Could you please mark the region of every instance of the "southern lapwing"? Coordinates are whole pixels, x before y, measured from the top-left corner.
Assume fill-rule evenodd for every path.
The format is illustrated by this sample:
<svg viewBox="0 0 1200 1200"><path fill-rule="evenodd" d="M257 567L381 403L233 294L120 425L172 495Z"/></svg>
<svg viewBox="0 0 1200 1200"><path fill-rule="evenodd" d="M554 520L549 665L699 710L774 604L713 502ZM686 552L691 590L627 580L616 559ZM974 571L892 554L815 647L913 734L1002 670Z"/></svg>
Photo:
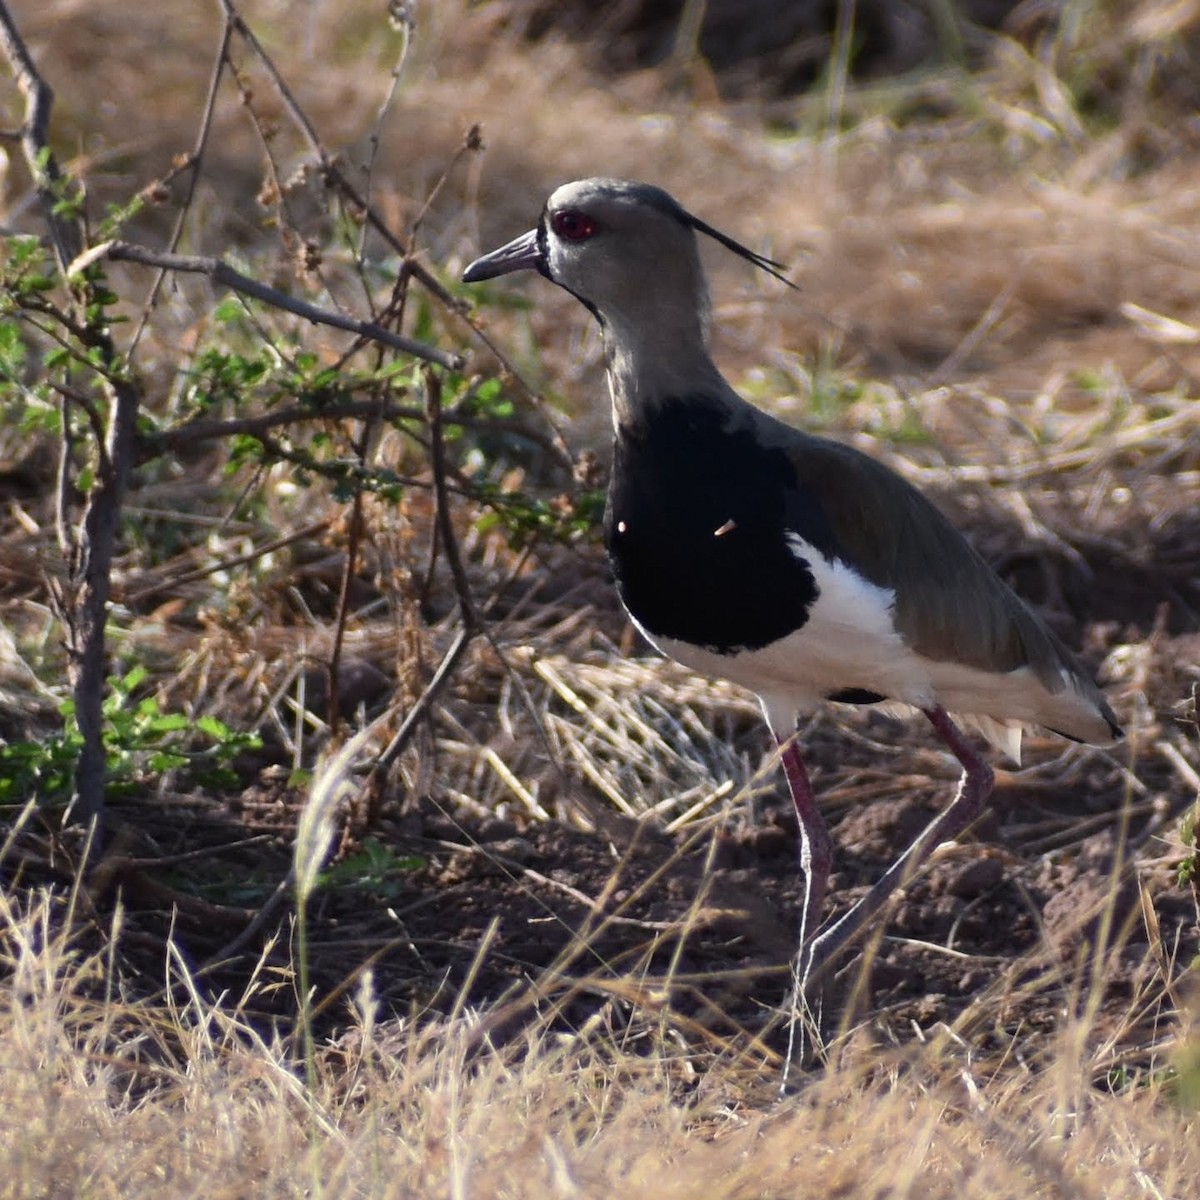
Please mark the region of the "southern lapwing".
<svg viewBox="0 0 1200 1200"><path fill-rule="evenodd" d="M601 323L616 437L604 533L621 597L636 626L665 654L698 671L737 682L757 693L780 752L798 817L805 882L800 987L830 963L937 843L956 837L979 816L992 790L994 773L948 713L960 714L997 745L1019 754L1022 726L1036 724L1070 739L1107 745L1122 733L1099 688L1056 636L993 571L930 501L894 472L849 446L803 433L742 400L720 374L707 349L708 297L695 234L702 233L787 283L776 264L696 218L662 189L643 183L596 178L567 183L550 196L536 228L468 266L462 278L471 283L533 268L580 300ZM965 770L956 797L855 906L826 928L818 928L831 861L831 844L796 743L797 718L825 700L859 705L890 701L922 711Z"/></svg>

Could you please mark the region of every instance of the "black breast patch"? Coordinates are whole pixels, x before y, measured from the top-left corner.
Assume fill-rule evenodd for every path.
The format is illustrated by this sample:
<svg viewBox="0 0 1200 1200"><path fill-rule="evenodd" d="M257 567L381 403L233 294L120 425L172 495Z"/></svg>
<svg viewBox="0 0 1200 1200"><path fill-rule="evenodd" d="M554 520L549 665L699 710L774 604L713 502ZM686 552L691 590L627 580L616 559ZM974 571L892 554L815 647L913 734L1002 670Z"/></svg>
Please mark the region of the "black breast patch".
<svg viewBox="0 0 1200 1200"><path fill-rule="evenodd" d="M681 397L654 404L616 439L605 534L621 597L629 612L648 632L725 654L764 647L804 626L818 591L811 569L786 543L787 531L796 532L825 555L836 555L831 532L818 504L797 481L794 466L783 450L763 447L749 426L730 430L728 409L703 398Z"/></svg>

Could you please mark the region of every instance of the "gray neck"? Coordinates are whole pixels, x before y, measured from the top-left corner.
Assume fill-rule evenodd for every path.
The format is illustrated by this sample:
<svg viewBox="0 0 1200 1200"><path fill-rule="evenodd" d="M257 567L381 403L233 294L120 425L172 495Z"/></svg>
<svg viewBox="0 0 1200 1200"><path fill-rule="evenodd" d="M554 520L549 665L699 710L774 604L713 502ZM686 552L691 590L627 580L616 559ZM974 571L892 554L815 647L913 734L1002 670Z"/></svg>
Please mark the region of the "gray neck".
<svg viewBox="0 0 1200 1200"><path fill-rule="evenodd" d="M670 397L684 397L690 395L733 396L731 390L710 357L703 325L699 315L693 312L674 321L664 320L661 310L650 319L630 318L629 314L601 314L602 332L606 354L614 423L617 429L631 422L645 405Z"/></svg>

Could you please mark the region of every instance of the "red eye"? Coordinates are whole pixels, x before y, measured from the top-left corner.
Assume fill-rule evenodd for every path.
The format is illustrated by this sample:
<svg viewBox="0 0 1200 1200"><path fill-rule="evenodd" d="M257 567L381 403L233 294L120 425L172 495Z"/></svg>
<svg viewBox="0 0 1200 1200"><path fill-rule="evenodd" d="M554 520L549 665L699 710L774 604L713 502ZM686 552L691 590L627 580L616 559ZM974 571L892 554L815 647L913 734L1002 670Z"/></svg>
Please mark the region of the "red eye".
<svg viewBox="0 0 1200 1200"><path fill-rule="evenodd" d="M584 240L593 235L596 229L594 221L587 215L577 210L566 210L555 213L551 218L551 226L556 234L568 240L575 241Z"/></svg>

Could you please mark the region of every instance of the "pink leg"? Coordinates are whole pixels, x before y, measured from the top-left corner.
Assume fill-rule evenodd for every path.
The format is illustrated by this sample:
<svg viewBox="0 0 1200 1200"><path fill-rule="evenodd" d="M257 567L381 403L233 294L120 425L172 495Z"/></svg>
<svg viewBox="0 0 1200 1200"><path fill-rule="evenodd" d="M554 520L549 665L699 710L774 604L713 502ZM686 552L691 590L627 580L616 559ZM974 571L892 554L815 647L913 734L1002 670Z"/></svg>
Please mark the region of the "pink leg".
<svg viewBox="0 0 1200 1200"><path fill-rule="evenodd" d="M810 947L807 963L802 961L801 987L822 973L856 937L866 923L881 907L896 887L911 877L936 845L955 838L979 817L992 791L994 776L992 769L962 734L943 708L937 706L924 713L963 766L964 772L955 799L921 834L853 908L815 938Z"/></svg>
<svg viewBox="0 0 1200 1200"><path fill-rule="evenodd" d="M793 736L779 742L782 762L799 822L800 840L800 864L805 876L805 900L802 918L801 941L802 948L818 929L832 861L832 843L816 802L807 772Z"/></svg>

